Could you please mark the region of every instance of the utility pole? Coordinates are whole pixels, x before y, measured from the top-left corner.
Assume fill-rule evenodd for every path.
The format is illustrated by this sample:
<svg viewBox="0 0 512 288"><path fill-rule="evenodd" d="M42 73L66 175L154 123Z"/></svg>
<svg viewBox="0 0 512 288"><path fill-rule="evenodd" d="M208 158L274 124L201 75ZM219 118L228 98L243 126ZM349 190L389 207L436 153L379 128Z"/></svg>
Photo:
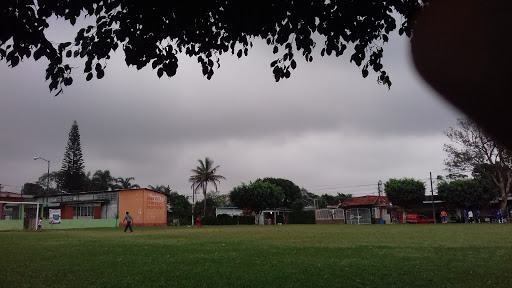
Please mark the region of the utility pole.
<svg viewBox="0 0 512 288"><path fill-rule="evenodd" d="M379 211L379 217L382 221L382 216L381 199L382 186L382 182L380 179L378 182L378 195Z"/></svg>
<svg viewBox="0 0 512 288"><path fill-rule="evenodd" d="M434 225L436 222L436 216L434 200L433 187L432 177L432 173L430 171L430 176L431 192L431 197L433 213Z"/></svg>
<svg viewBox="0 0 512 288"><path fill-rule="evenodd" d="M191 226L195 225L194 224L194 207L195 201L194 196L195 192L195 188L196 187L192 186L192 213L191 220L192 218Z"/></svg>

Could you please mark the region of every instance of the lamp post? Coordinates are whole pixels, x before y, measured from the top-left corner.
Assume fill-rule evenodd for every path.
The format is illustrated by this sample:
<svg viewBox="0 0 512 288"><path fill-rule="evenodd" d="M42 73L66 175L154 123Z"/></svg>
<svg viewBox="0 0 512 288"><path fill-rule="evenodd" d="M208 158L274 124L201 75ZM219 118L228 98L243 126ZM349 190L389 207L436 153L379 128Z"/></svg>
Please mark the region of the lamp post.
<svg viewBox="0 0 512 288"><path fill-rule="evenodd" d="M43 160L47 162L47 182L46 197L46 207L48 207L48 199L49 189L50 173L49 175L50 167L50 161L41 157L37 156L38 157L33 157L34 160Z"/></svg>

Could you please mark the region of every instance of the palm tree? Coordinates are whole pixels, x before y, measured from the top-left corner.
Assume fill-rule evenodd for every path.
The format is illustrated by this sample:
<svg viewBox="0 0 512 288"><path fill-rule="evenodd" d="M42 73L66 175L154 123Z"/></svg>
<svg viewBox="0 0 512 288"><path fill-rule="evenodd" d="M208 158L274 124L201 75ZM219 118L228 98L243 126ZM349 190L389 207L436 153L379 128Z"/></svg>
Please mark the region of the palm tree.
<svg viewBox="0 0 512 288"><path fill-rule="evenodd" d="M217 191L217 183L220 183L220 179L226 179L224 176L216 174L217 170L220 166L213 167L213 162L210 158L206 157L204 163L200 158L198 161L200 165L190 171L194 173L188 180L192 183L191 187L194 193L201 188L202 188L205 201L204 200L204 204L203 217L206 210L206 202L207 186L209 182L212 182Z"/></svg>
<svg viewBox="0 0 512 288"><path fill-rule="evenodd" d="M112 177L109 170L97 170L92 177L91 181L92 191L106 191L111 189L114 188L115 183L116 179Z"/></svg>
<svg viewBox="0 0 512 288"><path fill-rule="evenodd" d="M131 181L134 180L134 177L129 177L125 178L119 177L115 180L116 184L113 186L117 189L136 189L140 188L140 186L136 184L132 184Z"/></svg>

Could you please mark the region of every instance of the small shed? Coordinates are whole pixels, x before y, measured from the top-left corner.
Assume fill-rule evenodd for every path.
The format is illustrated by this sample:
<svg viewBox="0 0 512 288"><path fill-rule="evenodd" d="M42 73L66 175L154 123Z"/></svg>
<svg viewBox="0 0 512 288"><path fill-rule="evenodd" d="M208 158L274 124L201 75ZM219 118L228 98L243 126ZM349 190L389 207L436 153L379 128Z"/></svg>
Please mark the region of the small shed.
<svg viewBox="0 0 512 288"><path fill-rule="evenodd" d="M257 224L262 225L274 225L287 224L288 222L288 214L292 211L291 209L281 208L278 208L274 209L267 209L260 211L256 218L257 220Z"/></svg>
<svg viewBox="0 0 512 288"><path fill-rule="evenodd" d="M387 220L389 219L388 210L389 206L389 202L386 196L379 196L365 195L367 196L354 197L346 200L339 206L343 207L347 214L353 214L353 209L370 209L370 221L373 217L376 221L378 224L382 219ZM347 221L351 217L346 216Z"/></svg>

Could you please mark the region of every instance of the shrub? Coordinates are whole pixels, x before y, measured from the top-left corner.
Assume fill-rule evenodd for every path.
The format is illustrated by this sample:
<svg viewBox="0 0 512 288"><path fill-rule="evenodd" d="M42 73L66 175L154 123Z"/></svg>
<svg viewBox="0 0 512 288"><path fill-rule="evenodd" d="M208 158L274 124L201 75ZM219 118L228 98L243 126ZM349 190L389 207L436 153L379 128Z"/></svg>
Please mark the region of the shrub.
<svg viewBox="0 0 512 288"><path fill-rule="evenodd" d="M216 220L215 216L205 216L201 218L201 224L204 225L214 225L216 224Z"/></svg>
<svg viewBox="0 0 512 288"><path fill-rule="evenodd" d="M227 214L219 214L221 215L217 215L217 217L215 223L217 225L236 225L235 219L231 216Z"/></svg>
<svg viewBox="0 0 512 288"><path fill-rule="evenodd" d="M250 215L243 215L241 216L233 216L234 220L235 218L235 223L237 223L240 225L254 225L255 223L255 217Z"/></svg>
<svg viewBox="0 0 512 288"><path fill-rule="evenodd" d="M289 224L315 224L315 213L312 209L307 211L296 211L290 212L289 217Z"/></svg>

